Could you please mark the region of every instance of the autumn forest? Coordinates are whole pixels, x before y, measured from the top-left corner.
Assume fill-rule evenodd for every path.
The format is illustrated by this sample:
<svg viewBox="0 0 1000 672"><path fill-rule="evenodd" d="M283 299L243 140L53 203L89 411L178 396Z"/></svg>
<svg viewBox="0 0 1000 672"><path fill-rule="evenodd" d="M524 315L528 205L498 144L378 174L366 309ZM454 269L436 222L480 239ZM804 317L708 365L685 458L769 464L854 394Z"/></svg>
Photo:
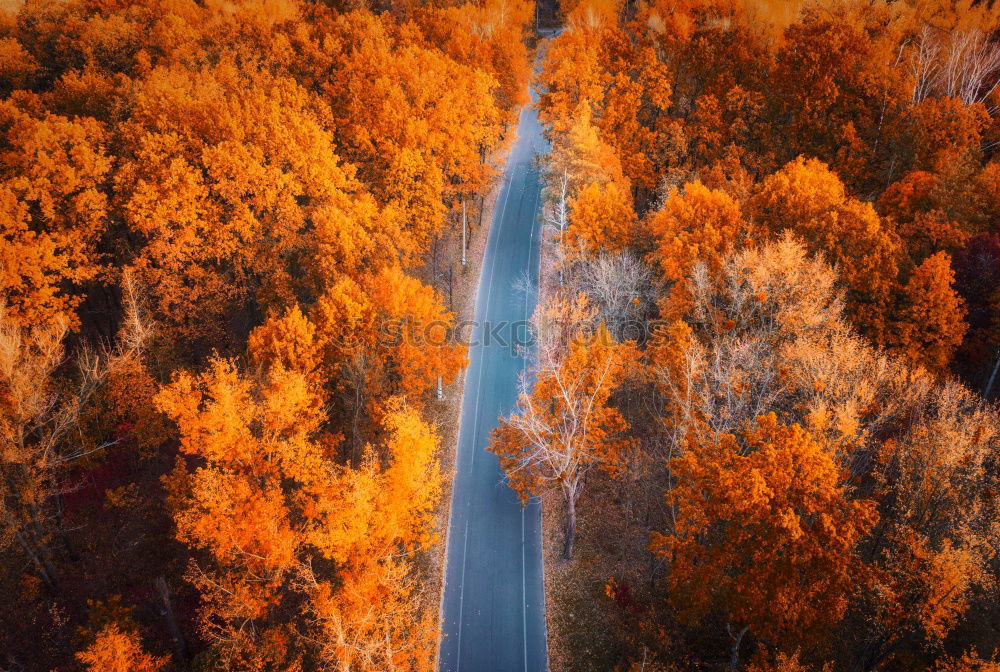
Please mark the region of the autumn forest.
<svg viewBox="0 0 1000 672"><path fill-rule="evenodd" d="M523 502L541 502L547 665L552 672L1000 672L1000 7L989 0L444 0L27 0L0 7L0 670L42 672L430 672L439 668L446 546L463 385L475 348L462 328L489 273L479 271L524 109L537 115L549 151L531 157L543 185L533 221L541 234L538 281L496 291L537 295L524 376L482 450Z"/></svg>

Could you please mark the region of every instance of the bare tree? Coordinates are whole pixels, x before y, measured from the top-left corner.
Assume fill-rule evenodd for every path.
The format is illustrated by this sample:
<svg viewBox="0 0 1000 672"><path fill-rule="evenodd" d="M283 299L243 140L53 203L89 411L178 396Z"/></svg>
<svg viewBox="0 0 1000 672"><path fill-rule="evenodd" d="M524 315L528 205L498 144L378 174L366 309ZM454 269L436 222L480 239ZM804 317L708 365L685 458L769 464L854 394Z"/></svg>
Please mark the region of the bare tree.
<svg viewBox="0 0 1000 672"><path fill-rule="evenodd" d="M518 408L495 429L491 450L498 455L513 488L524 497L555 487L560 488L565 504L565 531L564 558L569 559L572 555L576 529L576 504L588 474L596 467L612 471L618 467L626 442L620 436L628 427L618 410L607 404L610 395L622 380L626 362L635 356L631 344L617 344L602 324L595 329L580 328L594 315L587 308L585 298L573 303L556 300L557 310L548 306L537 313L534 321L537 343L531 377L522 376ZM559 324L545 324L553 315Z"/></svg>
<svg viewBox="0 0 1000 672"><path fill-rule="evenodd" d="M934 89L941 67L939 56L941 50L940 45L930 26L925 26L916 39L909 63L910 73L914 82L912 97L912 103L918 103L929 97Z"/></svg>
<svg viewBox="0 0 1000 672"><path fill-rule="evenodd" d="M788 236L761 249L751 248L728 258L721 270L713 274L704 263L695 267L690 287L694 304L692 325L658 333L650 349L653 376L666 413L663 418L663 443L657 448L665 463L682 453L691 434L706 433L708 441L718 441L723 434L736 432L769 411L791 407L796 401L795 379L785 373L791 354L803 357L809 352L822 352L832 335L846 335L847 327L842 318L842 301L835 285L836 275L820 258L807 258L804 247Z"/></svg>
<svg viewBox="0 0 1000 672"><path fill-rule="evenodd" d="M1000 71L1000 48L989 42L978 28L970 31L957 31L951 35L949 43L944 50L944 60L939 75L939 87L943 95L959 99L964 103L969 105L985 101L1000 83L996 76Z"/></svg>
<svg viewBox="0 0 1000 672"><path fill-rule="evenodd" d="M85 456L110 446L113 442L91 443L83 439L79 423L90 400L116 368L129 358L137 356L149 336L150 328L142 317L135 286L128 275L124 283L126 309L122 332L117 347L98 350L85 345L80 347L75 357L76 371L69 381L58 380L57 372L65 362L63 342L68 330L66 320L58 320L51 324L26 327L16 323L0 310L0 480L0 525L6 538L16 541L49 589L57 588L57 578L53 566L53 540L61 540L66 551L73 556L62 515L63 477L68 466Z"/></svg>
<svg viewBox="0 0 1000 672"><path fill-rule="evenodd" d="M912 99L914 103L918 103L934 95L955 98L967 105L986 102L1000 83L1000 46L992 42L980 30L958 31L943 35L932 27L926 25L916 38L910 55L909 68L914 84Z"/></svg>
<svg viewBox="0 0 1000 672"><path fill-rule="evenodd" d="M544 226L556 236L557 243L555 247L560 285L564 283L564 269L566 262L566 256L563 241L565 232L569 222L568 204L570 179L568 169L564 169L558 176L549 176L547 190L550 195L544 210Z"/></svg>
<svg viewBox="0 0 1000 672"><path fill-rule="evenodd" d="M604 321L616 340L638 339L658 294L658 290L653 272L644 262L631 252L624 252L611 255L603 254L583 260L576 271L574 281L577 290L587 295L591 304L597 308L597 318Z"/></svg>

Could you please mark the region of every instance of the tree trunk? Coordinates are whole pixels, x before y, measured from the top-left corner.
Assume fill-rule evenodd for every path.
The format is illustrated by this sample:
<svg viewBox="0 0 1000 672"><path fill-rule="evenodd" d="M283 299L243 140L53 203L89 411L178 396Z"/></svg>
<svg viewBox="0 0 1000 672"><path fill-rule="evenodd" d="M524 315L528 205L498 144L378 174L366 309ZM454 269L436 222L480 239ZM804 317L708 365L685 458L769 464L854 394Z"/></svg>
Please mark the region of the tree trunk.
<svg viewBox="0 0 1000 672"><path fill-rule="evenodd" d="M883 639L881 645L876 646L874 650L861 658L855 668L868 672L873 672L877 669L894 653L915 638L915 633L911 631L903 635L893 643L891 645L887 645L888 640Z"/></svg>
<svg viewBox="0 0 1000 672"><path fill-rule="evenodd" d="M991 390L997 375L1000 370L1000 349L997 352L997 359L991 374L984 388L983 395L984 400L989 400Z"/></svg>
<svg viewBox="0 0 1000 672"><path fill-rule="evenodd" d="M727 631L733 641L731 649L729 666L728 668L729 672L735 672L738 666L739 660L739 651L742 640L748 630L749 626L745 626L734 636L728 623L727 626Z"/></svg>
<svg viewBox="0 0 1000 672"><path fill-rule="evenodd" d="M564 533L565 535L563 557L566 560L570 560L572 556L576 530L576 522L575 497L568 494L566 502L566 516Z"/></svg>
<svg viewBox="0 0 1000 672"><path fill-rule="evenodd" d="M363 395L362 388L360 383L356 383L354 387L354 399L351 429L352 444L351 457L351 466L356 467L360 459L360 446L359 425L361 412L363 404Z"/></svg>
<svg viewBox="0 0 1000 672"><path fill-rule="evenodd" d="M51 592L55 592L58 588L52 567L39 551L32 546L21 532L16 532L15 535L22 548L29 557L35 566L44 584Z"/></svg>
<svg viewBox="0 0 1000 672"><path fill-rule="evenodd" d="M159 592L163 605L161 613L166 619L172 638L177 661L182 668L187 662L185 643L180 629L177 623L173 612L169 589L163 576L159 576L156 580L156 585Z"/></svg>
<svg viewBox="0 0 1000 672"><path fill-rule="evenodd" d="M62 545L69 558L73 563L77 563L80 559L72 543L65 525L61 492L57 478L54 474L51 479L53 491L52 494L55 507L55 513L57 528Z"/></svg>

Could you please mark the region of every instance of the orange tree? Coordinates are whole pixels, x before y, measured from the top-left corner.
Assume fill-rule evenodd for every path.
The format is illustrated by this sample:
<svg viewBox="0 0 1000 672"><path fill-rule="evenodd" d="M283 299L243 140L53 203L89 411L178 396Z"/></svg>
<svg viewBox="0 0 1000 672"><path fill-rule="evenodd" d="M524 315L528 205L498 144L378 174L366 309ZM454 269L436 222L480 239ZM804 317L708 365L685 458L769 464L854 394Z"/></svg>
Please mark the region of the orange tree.
<svg viewBox="0 0 1000 672"><path fill-rule="evenodd" d="M750 238L751 226L743 217L739 204L723 191L710 189L697 181L685 185L682 191L672 191L661 208L648 217L645 224L656 242L649 259L658 265L665 279L672 284L670 294L665 303L665 318L675 319L684 314L692 305L688 283L693 267L699 263L705 264L711 272L721 269L723 256Z"/></svg>
<svg viewBox="0 0 1000 672"><path fill-rule="evenodd" d="M197 550L187 575L203 595L199 623L214 652L237 669L295 669L308 664L373 671L405 667L416 670L430 670L434 639L432 614L422 608L410 554L433 539L433 511L440 494L440 471L436 460L437 436L411 408L393 403L383 422L383 443L367 446L358 467L344 466L334 458L336 437L324 430L321 406L303 374L271 366L258 380L241 373L227 360L215 359L202 374L181 373L156 396L160 408L178 425L182 454L198 460L190 465L183 458L165 480L178 538Z"/></svg>
<svg viewBox="0 0 1000 672"><path fill-rule="evenodd" d="M98 633L91 644L76 654L77 660L90 672L158 672L169 664L169 658L155 657L145 652L138 633L132 630L124 630L117 624L113 623L106 626Z"/></svg>
<svg viewBox="0 0 1000 672"><path fill-rule="evenodd" d="M903 289L897 318L889 328L887 343L912 362L923 365L934 371L944 371L951 359L953 354L961 343L967 330L965 305L954 289L955 276L952 269L950 256L945 252L939 252L924 260L913 272Z"/></svg>
<svg viewBox="0 0 1000 672"><path fill-rule="evenodd" d="M666 495L677 511L677 527L665 534L653 534L651 550L672 562L667 586L672 600L685 619L694 622L712 613L721 613L727 623L773 643L814 642L839 622L847 608L850 594L865 574L854 548L877 519L873 502L849 500L832 450L797 425L783 425L771 414L757 418L756 426L739 435L726 434L717 441L691 438L684 454L671 462L677 485Z"/></svg>
<svg viewBox="0 0 1000 672"><path fill-rule="evenodd" d="M130 138L117 177L120 207L129 228L140 242L131 263L139 280L149 287L155 315L174 342L225 345L224 318L238 312L287 304L299 292L315 293L340 271L393 258L399 240L389 218L376 227L378 208L334 152L333 139L313 98L293 81L260 73L243 73L231 61L196 73L180 69L154 71L140 88L126 130Z"/></svg>
<svg viewBox="0 0 1000 672"><path fill-rule="evenodd" d="M25 325L52 324L64 319L77 326L75 310L81 299L85 283L93 279L102 268L96 244L107 226L108 210L106 183L112 162L103 149L107 134L102 124L90 118L74 119L47 113L38 114L7 99L0 102L0 241L0 290L10 318Z"/></svg>

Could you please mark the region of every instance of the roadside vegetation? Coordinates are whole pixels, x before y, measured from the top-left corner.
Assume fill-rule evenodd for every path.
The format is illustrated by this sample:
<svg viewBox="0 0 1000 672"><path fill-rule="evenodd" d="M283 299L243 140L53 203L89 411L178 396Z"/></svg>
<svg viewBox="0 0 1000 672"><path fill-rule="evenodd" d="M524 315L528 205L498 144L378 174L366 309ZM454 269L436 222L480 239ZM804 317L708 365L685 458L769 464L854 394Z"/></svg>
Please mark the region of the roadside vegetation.
<svg viewBox="0 0 1000 672"><path fill-rule="evenodd" d="M525 2L352 4L267 0L260 2L111 2L30 0L0 17L0 605L0 669L145 672L160 670L433 670L438 635L438 601L429 550L440 542L437 518L444 478L433 397L465 364L465 347L444 337L453 323L446 269L459 260L438 258L464 238L460 226L478 223L482 198L499 171L492 161L526 97L533 6Z"/></svg>

